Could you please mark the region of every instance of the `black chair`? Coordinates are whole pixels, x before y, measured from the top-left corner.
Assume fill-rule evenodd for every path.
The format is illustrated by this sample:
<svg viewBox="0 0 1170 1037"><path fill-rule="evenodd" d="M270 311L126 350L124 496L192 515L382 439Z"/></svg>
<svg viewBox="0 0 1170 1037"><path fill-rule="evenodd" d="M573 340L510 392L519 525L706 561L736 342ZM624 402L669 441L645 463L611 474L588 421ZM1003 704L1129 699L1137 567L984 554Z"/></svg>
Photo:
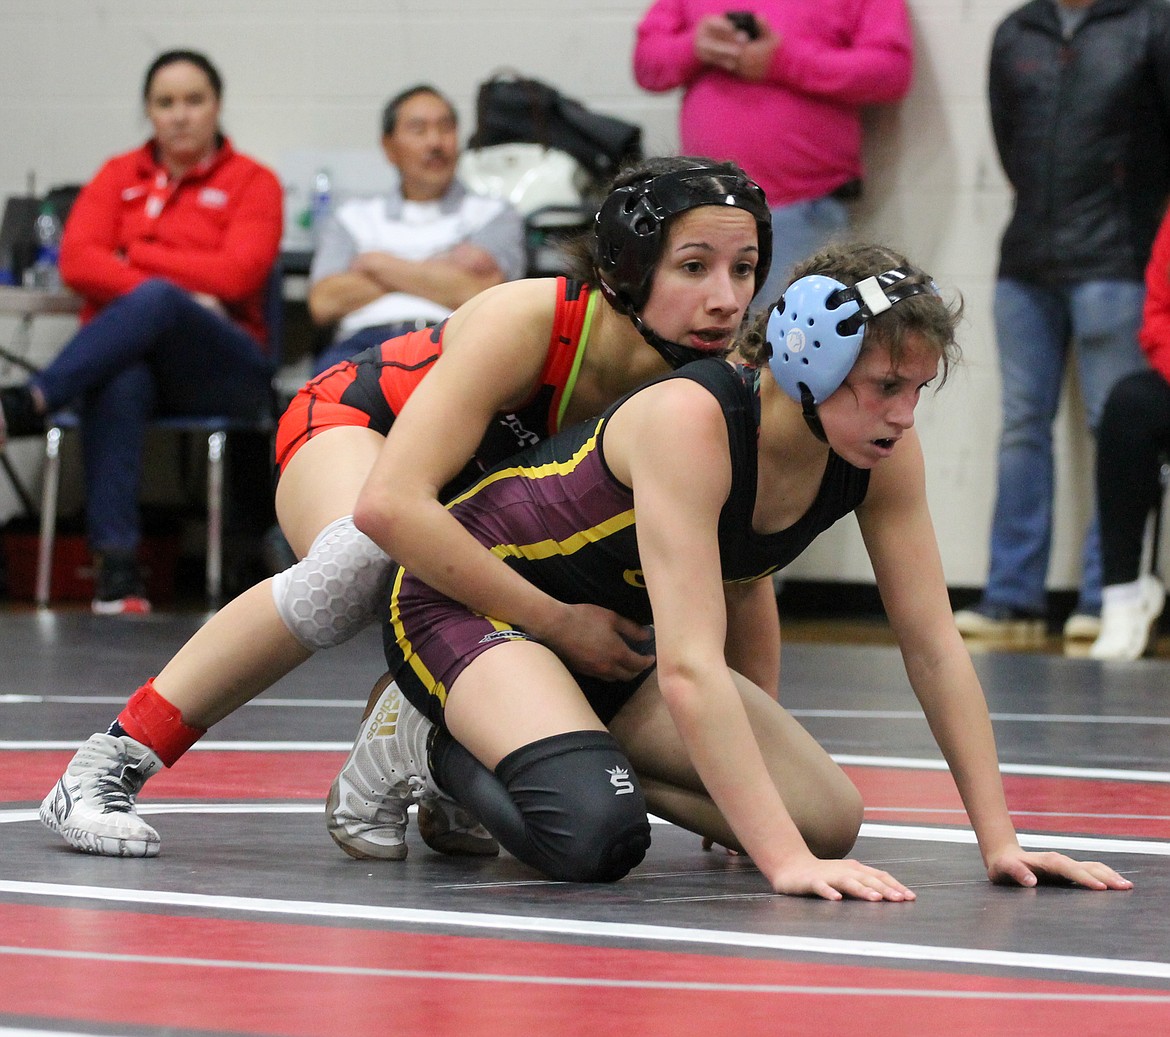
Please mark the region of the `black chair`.
<svg viewBox="0 0 1170 1037"><path fill-rule="evenodd" d="M261 402L254 418L246 419L224 416L158 416L150 422L149 429L206 436L207 482L207 538L205 576L206 593L211 607L218 606L223 594L224 470L229 432L258 432L271 436L275 430L278 414L275 385L268 399ZM79 417L72 409L65 409L50 416L46 430L40 518L40 530L34 598L38 606L47 607L50 603L60 475L60 447L65 432L79 426ZM282 270L278 263L270 273L265 292L265 310L269 336L269 348L278 368L282 357L283 313Z"/></svg>

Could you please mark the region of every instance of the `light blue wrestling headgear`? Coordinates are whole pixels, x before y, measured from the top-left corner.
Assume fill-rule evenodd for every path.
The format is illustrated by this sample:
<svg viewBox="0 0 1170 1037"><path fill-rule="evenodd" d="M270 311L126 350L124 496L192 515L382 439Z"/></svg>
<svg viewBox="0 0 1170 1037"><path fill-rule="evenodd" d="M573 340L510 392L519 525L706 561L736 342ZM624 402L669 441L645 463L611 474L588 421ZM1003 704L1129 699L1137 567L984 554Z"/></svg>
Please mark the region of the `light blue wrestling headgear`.
<svg viewBox="0 0 1170 1037"><path fill-rule="evenodd" d="M866 322L899 302L920 294L938 294L932 281L907 281L912 273L898 267L848 286L826 275L812 274L794 281L775 306L767 321L767 340L770 351L769 366L778 384L790 397L802 404L805 419L818 439L827 441L815 408L840 387L860 355Z"/></svg>

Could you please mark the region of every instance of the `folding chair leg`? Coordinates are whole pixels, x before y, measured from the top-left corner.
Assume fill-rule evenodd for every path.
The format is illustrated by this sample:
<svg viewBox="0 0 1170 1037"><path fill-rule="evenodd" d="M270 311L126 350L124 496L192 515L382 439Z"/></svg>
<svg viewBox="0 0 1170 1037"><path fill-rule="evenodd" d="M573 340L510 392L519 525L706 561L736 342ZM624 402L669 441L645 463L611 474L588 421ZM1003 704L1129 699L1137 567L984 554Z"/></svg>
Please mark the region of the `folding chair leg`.
<svg viewBox="0 0 1170 1037"><path fill-rule="evenodd" d="M47 607L50 601L53 558L57 513L60 470L60 447L63 429L54 426L48 429L46 435L39 539L35 591L35 602L40 607Z"/></svg>
<svg viewBox="0 0 1170 1037"><path fill-rule="evenodd" d="M213 606L218 605L222 594L223 572L223 505L224 459L226 435L223 431L215 431L208 436L207 537L206 589L209 600Z"/></svg>

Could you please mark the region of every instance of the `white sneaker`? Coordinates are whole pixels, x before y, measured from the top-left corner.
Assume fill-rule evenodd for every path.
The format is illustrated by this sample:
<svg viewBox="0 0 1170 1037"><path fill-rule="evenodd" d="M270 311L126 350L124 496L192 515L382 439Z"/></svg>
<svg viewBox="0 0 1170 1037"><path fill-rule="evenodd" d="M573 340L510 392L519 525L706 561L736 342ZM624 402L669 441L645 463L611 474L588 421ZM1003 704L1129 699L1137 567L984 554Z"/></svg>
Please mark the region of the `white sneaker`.
<svg viewBox="0 0 1170 1037"><path fill-rule="evenodd" d="M1165 599L1165 590L1161 582L1153 575L1145 575L1133 584L1103 588L1102 627L1100 635L1089 650L1089 658L1108 661L1133 661L1142 657L1148 648L1152 631L1163 610Z"/></svg>
<svg viewBox="0 0 1170 1037"><path fill-rule="evenodd" d="M1070 641L1093 641L1099 637L1101 632L1101 617L1092 614L1081 612L1074 612L1067 619L1063 628L1063 639Z"/></svg>
<svg viewBox="0 0 1170 1037"><path fill-rule="evenodd" d="M979 604L971 608L954 612L954 621L959 632L965 639L1013 642L1043 641L1046 633L1046 619L1042 616L1006 607Z"/></svg>
<svg viewBox="0 0 1170 1037"><path fill-rule="evenodd" d="M42 823L77 849L93 854L126 857L154 857L160 852L160 837L154 829L139 817L134 808L135 798L147 779L163 768L162 762L152 750L130 737L96 733L77 751L64 774L41 804L39 816Z"/></svg>

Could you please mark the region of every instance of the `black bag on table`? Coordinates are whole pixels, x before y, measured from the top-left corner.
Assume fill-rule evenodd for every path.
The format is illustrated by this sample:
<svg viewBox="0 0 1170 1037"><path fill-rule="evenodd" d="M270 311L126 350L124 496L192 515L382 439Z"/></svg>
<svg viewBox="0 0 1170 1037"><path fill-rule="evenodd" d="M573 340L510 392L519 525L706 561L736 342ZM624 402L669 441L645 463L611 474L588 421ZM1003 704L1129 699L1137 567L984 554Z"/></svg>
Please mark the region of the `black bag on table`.
<svg viewBox="0 0 1170 1037"><path fill-rule="evenodd" d="M477 127L469 142L471 148L518 142L535 143L565 151L576 159L594 178L609 178L623 165L642 158L641 127L617 118L592 111L544 82L508 73L500 73L481 84L477 97Z"/></svg>

